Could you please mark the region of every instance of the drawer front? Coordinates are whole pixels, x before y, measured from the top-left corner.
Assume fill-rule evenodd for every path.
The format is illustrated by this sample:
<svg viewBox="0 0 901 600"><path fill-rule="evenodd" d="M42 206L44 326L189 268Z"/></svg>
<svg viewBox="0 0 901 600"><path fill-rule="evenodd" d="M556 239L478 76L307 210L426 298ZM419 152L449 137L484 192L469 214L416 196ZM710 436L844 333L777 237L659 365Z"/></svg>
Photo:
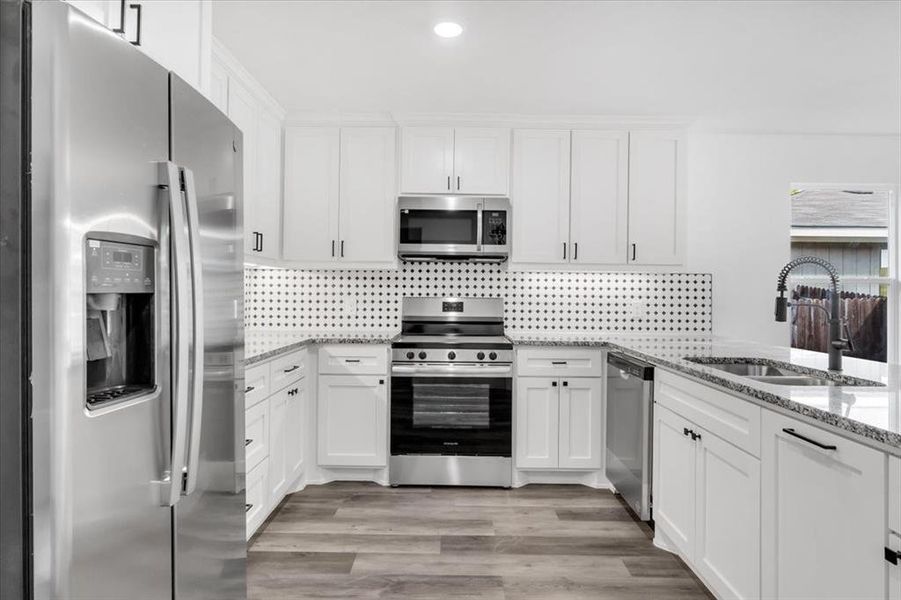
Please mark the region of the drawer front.
<svg viewBox="0 0 901 600"><path fill-rule="evenodd" d="M255 468L269 453L269 400L256 404L245 412L245 454L246 466L248 470Z"/></svg>
<svg viewBox="0 0 901 600"><path fill-rule="evenodd" d="M747 401L686 378L658 369L655 374L655 402L666 407L724 440L757 457L760 456L760 435L761 408Z"/></svg>
<svg viewBox="0 0 901 600"><path fill-rule="evenodd" d="M266 516L266 503L268 484L268 461L265 460L247 473L245 497L246 534L248 539L253 535Z"/></svg>
<svg viewBox="0 0 901 600"><path fill-rule="evenodd" d="M306 374L306 349L281 356L271 361L270 366L271 388L273 392L278 391L300 380Z"/></svg>
<svg viewBox="0 0 901 600"><path fill-rule="evenodd" d="M270 384L270 363L266 363L257 365L245 369L245 409L248 409L269 396L271 387Z"/></svg>
<svg viewBox="0 0 901 600"><path fill-rule="evenodd" d="M328 374L339 375L348 374L361 375L366 374L387 375L387 368L388 348L384 345L358 344L327 345L320 347L318 358L318 370L320 374Z"/></svg>
<svg viewBox="0 0 901 600"><path fill-rule="evenodd" d="M889 528L901 536L901 458L894 456L889 456L889 472L888 485L889 495L888 499L889 513Z"/></svg>
<svg viewBox="0 0 901 600"><path fill-rule="evenodd" d="M530 347L518 349L516 361L518 375L548 377L566 377L593 376L600 377L603 373L604 351L600 349L564 347Z"/></svg>

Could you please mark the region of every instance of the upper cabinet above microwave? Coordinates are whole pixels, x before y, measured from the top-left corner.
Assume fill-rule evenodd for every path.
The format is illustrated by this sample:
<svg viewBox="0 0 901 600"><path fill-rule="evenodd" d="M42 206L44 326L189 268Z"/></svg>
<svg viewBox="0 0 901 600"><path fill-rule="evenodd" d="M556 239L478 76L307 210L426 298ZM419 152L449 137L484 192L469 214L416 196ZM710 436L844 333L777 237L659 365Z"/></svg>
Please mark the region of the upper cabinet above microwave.
<svg viewBox="0 0 901 600"><path fill-rule="evenodd" d="M401 135L401 194L457 194L508 195L511 138L509 128L403 127Z"/></svg>

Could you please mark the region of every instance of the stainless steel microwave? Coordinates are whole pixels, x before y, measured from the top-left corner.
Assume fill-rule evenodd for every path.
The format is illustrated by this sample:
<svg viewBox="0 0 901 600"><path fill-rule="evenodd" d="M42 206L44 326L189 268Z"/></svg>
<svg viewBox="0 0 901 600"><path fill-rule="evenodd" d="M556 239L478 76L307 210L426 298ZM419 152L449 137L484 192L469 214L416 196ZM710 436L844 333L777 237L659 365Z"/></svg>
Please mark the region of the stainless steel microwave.
<svg viewBox="0 0 901 600"><path fill-rule="evenodd" d="M487 262L503 262L508 258L510 250L509 236L511 212L510 199L499 197L446 196L401 196L398 200L399 216L398 257L406 261L439 260L465 260Z"/></svg>

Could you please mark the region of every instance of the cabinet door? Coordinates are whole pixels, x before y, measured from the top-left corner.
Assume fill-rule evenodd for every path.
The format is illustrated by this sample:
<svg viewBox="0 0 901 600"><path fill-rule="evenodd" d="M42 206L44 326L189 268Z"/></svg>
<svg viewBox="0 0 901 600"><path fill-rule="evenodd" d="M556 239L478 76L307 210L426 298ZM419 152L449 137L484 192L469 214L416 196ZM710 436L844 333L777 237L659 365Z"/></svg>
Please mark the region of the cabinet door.
<svg viewBox="0 0 901 600"><path fill-rule="evenodd" d="M456 128L454 132L454 179L451 184L455 191L464 194L506 195L508 191L510 149L510 129L486 128Z"/></svg>
<svg viewBox="0 0 901 600"><path fill-rule="evenodd" d="M552 264L566 264L571 254L569 243L570 150L570 132L549 130L515 130L513 136L512 195L512 261L519 263Z"/></svg>
<svg viewBox="0 0 901 600"><path fill-rule="evenodd" d="M423 193L447 193L452 191L454 148L454 128L428 127L404 127L401 131L401 192L410 194Z"/></svg>
<svg viewBox="0 0 901 600"><path fill-rule="evenodd" d="M286 416L288 395L289 389L286 388L272 396L269 401L270 411L270 425L269 448L268 507L273 508L280 502L285 492L287 483L286 464Z"/></svg>
<svg viewBox="0 0 901 600"><path fill-rule="evenodd" d="M244 217L245 254L255 255L258 228L257 219L258 194L256 173L257 163L258 113L258 104L252 94L236 80L230 80L228 88L228 116L242 132L241 148L242 152L243 203Z"/></svg>
<svg viewBox="0 0 901 600"><path fill-rule="evenodd" d="M598 378L568 378L561 381L559 412L559 468L601 469L603 419L602 398L602 380Z"/></svg>
<svg viewBox="0 0 901 600"><path fill-rule="evenodd" d="M279 259L281 251L280 237L282 214L281 206L282 162L282 128L280 118L266 110L260 110L259 117L258 144L256 160L257 164L256 176L258 187L255 210L255 223L260 234L258 255L273 259Z"/></svg>
<svg viewBox="0 0 901 600"><path fill-rule="evenodd" d="M296 128L287 128L285 150L285 189L283 235L283 257L287 260L327 263L337 261L339 181L339 130L335 128Z"/></svg>
<svg viewBox="0 0 901 600"><path fill-rule="evenodd" d="M266 459L248 472L246 478L245 499L246 536L248 540L256 531L259 526L265 519L268 514L267 496L268 488L268 467Z"/></svg>
<svg viewBox="0 0 901 600"><path fill-rule="evenodd" d="M686 432L694 428L692 423L659 405L655 405L653 455L653 514L656 526L670 539L689 562L693 561L695 541L696 497L696 468L697 444Z"/></svg>
<svg viewBox="0 0 901 600"><path fill-rule="evenodd" d="M201 75L202 71L208 67L208 54L204 57L204 47L209 54L212 40L211 27L211 3L200 0L159 1L151 0L136 2L132 0L126 4L126 38L131 41L137 40L138 25L137 10L129 8L136 4L140 4L140 49L157 62L176 74L199 91L205 91Z"/></svg>
<svg viewBox="0 0 901 600"><path fill-rule="evenodd" d="M222 64L214 58L211 65L209 98L215 106L225 114L228 115L228 86L229 78L228 73Z"/></svg>
<svg viewBox="0 0 901 600"><path fill-rule="evenodd" d="M632 132L630 136L629 165L629 263L641 265L681 265L685 175L685 157L683 136L676 132Z"/></svg>
<svg viewBox="0 0 901 600"><path fill-rule="evenodd" d="M763 415L762 473L762 596L767 598L792 599L884 599L886 582L884 553L886 502L885 476L887 459L884 454L807 424L765 409Z"/></svg>
<svg viewBox="0 0 901 600"><path fill-rule="evenodd" d="M516 423L516 467L523 469L535 468L542 469L554 469L558 467L559 438L559 380L537 377L518 377L517 382L515 415Z"/></svg>
<svg viewBox="0 0 901 600"><path fill-rule="evenodd" d="M572 147L570 235L572 246L571 262L582 264L625 264L628 239L628 132L587 131L573 131L572 136Z"/></svg>
<svg viewBox="0 0 901 600"><path fill-rule="evenodd" d="M711 434L698 428L697 432L701 434L697 470L697 498L695 554L694 565L705 580L713 589L718 597L743 599L760 598L760 460Z"/></svg>
<svg viewBox="0 0 901 600"><path fill-rule="evenodd" d="M391 263L395 260L396 130L391 127L342 128L340 135L340 181L339 256L344 262L361 263Z"/></svg>
<svg viewBox="0 0 901 600"><path fill-rule="evenodd" d="M888 600L901 600L901 560L898 560L896 565L886 560L886 567L888 570ZM890 532L888 536L888 542L887 546L888 550L897 553L901 553L901 535Z"/></svg>
<svg viewBox="0 0 901 600"><path fill-rule="evenodd" d="M304 414L306 403L306 379L297 383L289 389L290 393L286 399L285 420L286 424L285 439L286 471L289 484L293 483L301 472L303 465L303 449L305 441L305 423Z"/></svg>
<svg viewBox="0 0 901 600"><path fill-rule="evenodd" d="M65 0L69 4L80 10L106 27L113 29L120 27L120 3L113 0ZM126 5L123 10L128 10Z"/></svg>
<svg viewBox="0 0 901 600"><path fill-rule="evenodd" d="M386 466L387 444L387 398L385 376L328 376L319 376L317 401L318 413L318 463L323 466L371 467L382 467Z"/></svg>

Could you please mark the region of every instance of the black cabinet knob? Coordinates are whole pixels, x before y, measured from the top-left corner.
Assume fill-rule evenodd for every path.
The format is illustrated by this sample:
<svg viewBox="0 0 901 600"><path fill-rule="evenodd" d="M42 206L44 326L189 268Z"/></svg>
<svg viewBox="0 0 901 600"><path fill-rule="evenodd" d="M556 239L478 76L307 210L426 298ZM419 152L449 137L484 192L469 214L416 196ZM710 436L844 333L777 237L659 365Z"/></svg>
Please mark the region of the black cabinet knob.
<svg viewBox="0 0 901 600"><path fill-rule="evenodd" d="M493 360L497 359L497 353L495 352L490 352L489 357L492 361Z"/></svg>
<svg viewBox="0 0 901 600"><path fill-rule="evenodd" d="M478 352L477 355L477 359L482 360L486 359L485 358L485 353L483 352Z"/></svg>
<svg viewBox="0 0 901 600"><path fill-rule="evenodd" d="M448 356L448 359L452 360L456 358L456 354L454 351L450 351L447 356Z"/></svg>
<svg viewBox="0 0 901 600"><path fill-rule="evenodd" d="M406 353L406 358L408 359L412 359L415 357L415 353L411 351L410 351Z"/></svg>
<svg viewBox="0 0 901 600"><path fill-rule="evenodd" d="M418 354L419 359L423 360L426 359L427 355L426 352L422 351Z"/></svg>

